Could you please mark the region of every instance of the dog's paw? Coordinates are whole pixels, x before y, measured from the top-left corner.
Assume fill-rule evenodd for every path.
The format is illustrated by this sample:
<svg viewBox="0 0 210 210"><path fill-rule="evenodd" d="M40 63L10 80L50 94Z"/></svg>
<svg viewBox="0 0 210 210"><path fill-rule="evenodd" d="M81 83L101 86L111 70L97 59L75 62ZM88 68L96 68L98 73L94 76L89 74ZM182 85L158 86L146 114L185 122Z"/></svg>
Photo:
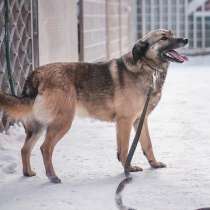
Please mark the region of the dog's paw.
<svg viewBox="0 0 210 210"><path fill-rule="evenodd" d="M23 172L23 174L25 177L29 177L36 176L36 173L33 171L28 171L26 172L27 171Z"/></svg>
<svg viewBox="0 0 210 210"><path fill-rule="evenodd" d="M151 161L149 162L152 168L157 169L159 168L163 168L167 167L166 164L165 164L161 162L153 161Z"/></svg>
<svg viewBox="0 0 210 210"><path fill-rule="evenodd" d="M48 177L50 181L51 182L56 184L61 183L61 179L60 179L56 176L50 176Z"/></svg>
<svg viewBox="0 0 210 210"><path fill-rule="evenodd" d="M143 169L141 167L137 166L129 166L128 171L131 172L136 172L143 171Z"/></svg>

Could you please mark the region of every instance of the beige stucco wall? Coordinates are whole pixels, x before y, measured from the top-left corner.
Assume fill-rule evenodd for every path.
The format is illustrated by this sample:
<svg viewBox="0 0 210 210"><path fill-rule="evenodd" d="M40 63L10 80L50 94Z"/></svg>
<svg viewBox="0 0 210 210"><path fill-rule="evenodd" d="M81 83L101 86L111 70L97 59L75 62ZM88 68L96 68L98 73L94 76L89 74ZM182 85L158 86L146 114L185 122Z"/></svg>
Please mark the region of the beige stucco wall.
<svg viewBox="0 0 210 210"><path fill-rule="evenodd" d="M60 62L67 61L78 61L78 43L77 20L77 9L76 0L39 0L39 8L38 6L39 12L39 51L40 65L48 63L62 61Z"/></svg>

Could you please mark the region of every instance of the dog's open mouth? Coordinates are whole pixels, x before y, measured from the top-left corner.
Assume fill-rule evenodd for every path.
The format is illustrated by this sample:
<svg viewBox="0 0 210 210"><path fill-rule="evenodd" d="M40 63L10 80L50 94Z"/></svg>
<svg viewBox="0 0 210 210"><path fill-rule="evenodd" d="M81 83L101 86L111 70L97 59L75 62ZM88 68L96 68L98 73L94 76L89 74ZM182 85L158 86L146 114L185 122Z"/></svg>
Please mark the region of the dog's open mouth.
<svg viewBox="0 0 210 210"><path fill-rule="evenodd" d="M173 50L169 50L165 52L163 52L164 57L173 62L183 63L184 62L188 60L188 57L184 55L179 54L177 51Z"/></svg>

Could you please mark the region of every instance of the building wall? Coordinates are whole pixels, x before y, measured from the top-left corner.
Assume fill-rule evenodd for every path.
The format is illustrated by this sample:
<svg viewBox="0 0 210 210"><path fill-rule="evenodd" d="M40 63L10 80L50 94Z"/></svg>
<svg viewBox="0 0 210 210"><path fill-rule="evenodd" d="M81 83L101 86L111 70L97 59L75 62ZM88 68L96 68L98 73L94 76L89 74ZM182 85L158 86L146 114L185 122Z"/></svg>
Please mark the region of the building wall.
<svg viewBox="0 0 210 210"><path fill-rule="evenodd" d="M132 40L131 41L132 31L132 27L130 23L130 21L132 18L131 9L131 5L132 7L131 1L124 0L120 0L120 14L119 12L120 18L120 54L124 54L125 53L129 50Z"/></svg>
<svg viewBox="0 0 210 210"><path fill-rule="evenodd" d="M160 28L170 29L178 36L184 37L188 37L190 41L189 46L191 52L199 52L210 51L210 0L173 0L137 0L137 23L138 37L140 38L146 33L152 30Z"/></svg>
<svg viewBox="0 0 210 210"><path fill-rule="evenodd" d="M79 11L83 13L82 18L83 22L81 32L82 33L83 51L82 56L84 61L96 61L103 60L109 58L113 58L118 57L129 50L131 43L133 43L132 36L131 19L132 21L131 7L132 5L130 1L124 0L82 0L82 9Z"/></svg>
<svg viewBox="0 0 210 210"><path fill-rule="evenodd" d="M107 41L108 57L117 57L120 55L121 51L121 42L120 38L121 34L121 25L120 13L121 15L120 1L118 0L107 0L107 27L108 25L107 31L108 29L107 34L108 38Z"/></svg>
<svg viewBox="0 0 210 210"><path fill-rule="evenodd" d="M164 28L173 30L176 34L178 36L182 35L183 37L185 34L185 13L186 15L185 6L185 2L188 0L139 0L137 3L137 9L138 13L137 17L138 23L137 28L138 26L138 32L139 36L142 36L149 31L161 28Z"/></svg>
<svg viewBox="0 0 210 210"><path fill-rule="evenodd" d="M62 0L62 5L60 0L39 0L39 49L40 65L47 63L61 61L77 61L79 56L81 61L98 61L107 59L117 57L129 50L131 43L133 43L134 32L132 32L132 9L134 5L131 1L123 0L78 0L72 1L66 0Z"/></svg>
<svg viewBox="0 0 210 210"><path fill-rule="evenodd" d="M138 29L137 24L138 26L138 22L137 19L138 21L137 15L138 17L138 0L131 0L131 4L130 15L131 13L129 20L130 18L130 24L129 22L130 28L129 26L130 34L130 41L131 45L136 42L139 36L138 35Z"/></svg>
<svg viewBox="0 0 210 210"><path fill-rule="evenodd" d="M132 18L131 9L132 4L129 1L125 0L107 0L107 23L108 29L107 27L108 33L107 31L108 37L107 41L108 49L108 57L110 58L117 57L124 53L128 51L131 43L131 28L130 22Z"/></svg>
<svg viewBox="0 0 210 210"><path fill-rule="evenodd" d="M52 62L65 61L78 61L78 44L77 21L77 6L76 1L64 0L57 0L39 0L39 43L39 47L40 65Z"/></svg>
<svg viewBox="0 0 210 210"><path fill-rule="evenodd" d="M85 61L89 61L102 60L106 58L106 5L105 0L84 0L82 5L83 9L83 27L82 31L83 41L83 58Z"/></svg>

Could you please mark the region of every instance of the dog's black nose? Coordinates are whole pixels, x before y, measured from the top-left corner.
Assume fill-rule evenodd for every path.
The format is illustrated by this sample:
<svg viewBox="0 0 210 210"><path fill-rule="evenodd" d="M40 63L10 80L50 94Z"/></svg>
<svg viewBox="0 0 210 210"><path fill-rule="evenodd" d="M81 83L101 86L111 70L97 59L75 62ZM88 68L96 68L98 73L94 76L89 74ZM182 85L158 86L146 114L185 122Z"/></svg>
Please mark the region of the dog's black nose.
<svg viewBox="0 0 210 210"><path fill-rule="evenodd" d="M184 39L183 40L184 44L187 44L188 43L188 39L186 38Z"/></svg>

